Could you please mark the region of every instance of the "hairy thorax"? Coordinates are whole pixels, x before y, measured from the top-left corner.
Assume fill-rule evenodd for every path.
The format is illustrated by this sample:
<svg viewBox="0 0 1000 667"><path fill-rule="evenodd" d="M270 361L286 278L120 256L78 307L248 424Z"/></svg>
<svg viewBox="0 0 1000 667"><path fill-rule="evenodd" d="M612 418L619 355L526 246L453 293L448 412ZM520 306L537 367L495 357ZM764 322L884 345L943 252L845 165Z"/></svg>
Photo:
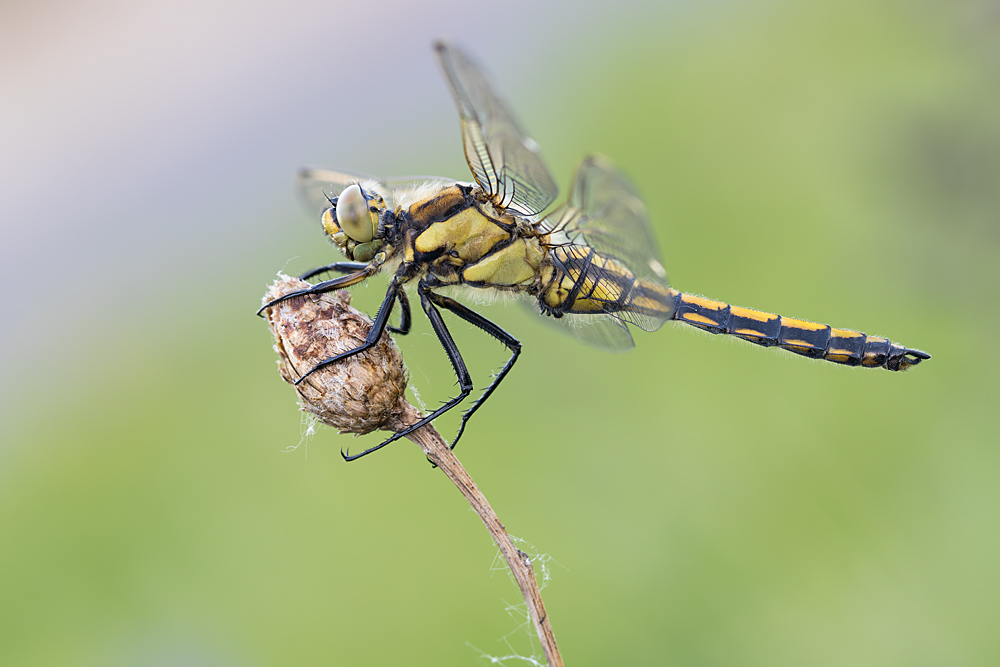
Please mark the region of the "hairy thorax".
<svg viewBox="0 0 1000 667"><path fill-rule="evenodd" d="M508 291L538 293L540 269L545 262L547 252L533 225L513 216L501 215L471 186L456 184L442 188L430 196L415 202L399 214L403 230L403 260L417 265L438 285L464 285Z"/></svg>

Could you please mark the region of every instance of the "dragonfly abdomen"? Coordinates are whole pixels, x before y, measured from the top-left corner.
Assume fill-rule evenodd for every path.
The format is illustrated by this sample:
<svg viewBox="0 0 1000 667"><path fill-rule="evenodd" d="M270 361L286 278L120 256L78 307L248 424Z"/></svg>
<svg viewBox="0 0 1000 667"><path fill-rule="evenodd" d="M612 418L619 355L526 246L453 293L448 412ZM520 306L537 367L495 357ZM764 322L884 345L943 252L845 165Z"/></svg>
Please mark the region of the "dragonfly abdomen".
<svg viewBox="0 0 1000 667"><path fill-rule="evenodd" d="M542 270L543 284L540 299L542 310L559 318L564 314L610 314L647 331L653 331L670 318L675 306L674 302L679 293L668 286L642 280L615 260L602 256L588 246L555 247L551 254L552 264Z"/></svg>
<svg viewBox="0 0 1000 667"><path fill-rule="evenodd" d="M895 371L905 370L931 356L921 351L906 348L881 337L870 336L856 331L832 328L828 325L790 318L736 306L685 293L678 293L673 319L716 334L726 333L761 346L776 346L800 355L846 365L879 368Z"/></svg>

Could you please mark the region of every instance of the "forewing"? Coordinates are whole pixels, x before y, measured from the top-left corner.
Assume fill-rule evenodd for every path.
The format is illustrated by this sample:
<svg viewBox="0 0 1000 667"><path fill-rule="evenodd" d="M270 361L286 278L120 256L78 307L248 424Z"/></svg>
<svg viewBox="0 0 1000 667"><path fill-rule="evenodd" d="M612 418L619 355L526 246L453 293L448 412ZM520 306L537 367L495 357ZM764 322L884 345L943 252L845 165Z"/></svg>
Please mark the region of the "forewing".
<svg viewBox="0 0 1000 667"><path fill-rule="evenodd" d="M650 225L645 205L631 181L605 157L593 155L584 158L577 170L567 202L547 217L540 225L541 230L553 234L555 242L562 242L594 248L599 254L616 260L635 274L638 278L663 286L668 284L657 242Z"/></svg>
<svg viewBox="0 0 1000 667"><path fill-rule="evenodd" d="M554 201L558 193L558 188L540 153L539 145L525 133L508 107L494 92L485 74L464 53L440 41L435 48L460 114L465 154L471 170L478 184L498 208L526 217L540 213Z"/></svg>

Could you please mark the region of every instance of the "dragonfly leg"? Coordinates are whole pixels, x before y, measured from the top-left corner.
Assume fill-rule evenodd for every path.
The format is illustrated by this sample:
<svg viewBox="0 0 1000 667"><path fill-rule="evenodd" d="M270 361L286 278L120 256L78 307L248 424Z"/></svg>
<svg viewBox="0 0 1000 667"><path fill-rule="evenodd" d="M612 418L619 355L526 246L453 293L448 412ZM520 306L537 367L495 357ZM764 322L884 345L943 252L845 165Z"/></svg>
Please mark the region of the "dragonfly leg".
<svg viewBox="0 0 1000 667"><path fill-rule="evenodd" d="M377 269L371 265L365 265L363 269L348 275L318 283L308 288L291 292L284 295L265 304L256 312L259 317L264 310L292 298L316 294L320 294L352 286L371 276Z"/></svg>
<svg viewBox="0 0 1000 667"><path fill-rule="evenodd" d="M459 429L450 446L453 450L465 429L466 424L475 412L490 396L514 365L521 351L521 345L518 340L491 321L453 299L434 293L430 293L431 300L437 305L450 311L467 322L480 329L498 340L509 349L512 355L484 392L463 415Z"/></svg>
<svg viewBox="0 0 1000 667"><path fill-rule="evenodd" d="M326 272L351 273L365 269L367 264L362 262L344 261L338 261L309 271L299 276L299 279L305 281L319 274Z"/></svg>
<svg viewBox="0 0 1000 667"><path fill-rule="evenodd" d="M352 461L378 450L392 442L429 423L455 406L467 397L473 389L471 378L463 359L434 302L438 295L433 294L422 282L418 287L422 307L429 320L441 344L449 358L459 382L460 388L459 395L445 402L438 408L414 424L396 433L383 442L356 455L351 455L344 451L340 452L346 461Z"/></svg>
<svg viewBox="0 0 1000 667"><path fill-rule="evenodd" d="M371 329L368 334L364 343L357 347L319 362L294 382L296 386L300 384L314 372L348 357L364 352L375 345L385 330L387 322L395 301L397 292L403 288L394 279L390 284L385 298L376 316Z"/></svg>
<svg viewBox="0 0 1000 667"><path fill-rule="evenodd" d="M368 265L362 262L344 261L339 261L309 271L299 276L299 280L306 280L325 272L334 272L349 273L364 270ZM411 312L409 302L404 290L400 289L397 294L401 310L400 323L398 327L388 326L387 328L390 332L402 335L408 334L411 326Z"/></svg>
<svg viewBox="0 0 1000 667"><path fill-rule="evenodd" d="M404 289L400 288L397 293L397 297L400 307L400 322L398 327L388 326L387 328L390 332L401 335L405 335L410 332L411 324L411 313L409 301Z"/></svg>

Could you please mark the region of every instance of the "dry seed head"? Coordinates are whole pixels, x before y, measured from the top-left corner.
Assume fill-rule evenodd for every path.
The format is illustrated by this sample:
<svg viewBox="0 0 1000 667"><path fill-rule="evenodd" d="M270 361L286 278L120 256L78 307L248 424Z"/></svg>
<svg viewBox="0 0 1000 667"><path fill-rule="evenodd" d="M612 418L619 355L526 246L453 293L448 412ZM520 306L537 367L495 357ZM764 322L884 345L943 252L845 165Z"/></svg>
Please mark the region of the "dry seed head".
<svg viewBox="0 0 1000 667"><path fill-rule="evenodd" d="M408 378L403 360L393 340L386 332L374 347L360 354L349 357L314 373L296 387L302 410L311 412L323 422L345 433L365 434L375 430L400 430L412 411L404 396ZM362 344L371 328L371 319L350 306L350 294L345 290L290 299L263 311L274 338L281 377L291 384L318 363ZM264 298L265 303L290 292L310 287L309 283L280 274L279 278L270 288Z"/></svg>

